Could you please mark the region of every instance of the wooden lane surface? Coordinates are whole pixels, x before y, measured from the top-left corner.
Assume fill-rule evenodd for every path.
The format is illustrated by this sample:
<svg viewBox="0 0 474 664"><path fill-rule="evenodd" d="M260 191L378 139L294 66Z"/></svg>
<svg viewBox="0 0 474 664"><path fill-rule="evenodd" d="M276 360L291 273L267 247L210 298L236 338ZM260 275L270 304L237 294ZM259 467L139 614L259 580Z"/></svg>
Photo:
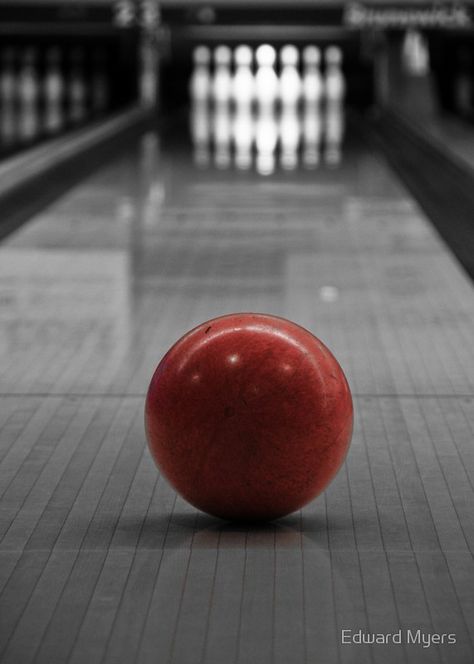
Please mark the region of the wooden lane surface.
<svg viewBox="0 0 474 664"><path fill-rule="evenodd" d="M179 154L160 153L155 136L147 136L136 148L64 197L0 246L1 345L0 408L0 662L15 663L88 662L261 663L470 662L474 655L473 527L474 413L472 322L474 318L472 287L417 208L382 161L359 145L349 150L339 170L279 175L268 179L194 170ZM195 511L174 495L152 465L143 440L143 395L154 366L167 347L184 331L204 319L234 310L261 310L289 317L316 332L338 355L354 391L357 417L353 445L345 466L325 495L300 512L261 529L227 525ZM405 629L456 633L456 646L341 646L342 628L387 632Z"/></svg>
<svg viewBox="0 0 474 664"><path fill-rule="evenodd" d="M236 310L261 310L289 317L309 327L333 348L348 374L354 392L364 394L466 395L473 393L474 372L472 287L414 204L379 160L366 152L346 161L339 171L306 173L249 184L249 176L234 177L224 172L214 181L209 172L196 175L179 161L166 160L149 137L133 157L123 159L79 187L10 238L0 249L0 275L3 297L0 393L37 394L144 394L152 367L181 332L209 317ZM328 300L337 288L338 300Z"/></svg>

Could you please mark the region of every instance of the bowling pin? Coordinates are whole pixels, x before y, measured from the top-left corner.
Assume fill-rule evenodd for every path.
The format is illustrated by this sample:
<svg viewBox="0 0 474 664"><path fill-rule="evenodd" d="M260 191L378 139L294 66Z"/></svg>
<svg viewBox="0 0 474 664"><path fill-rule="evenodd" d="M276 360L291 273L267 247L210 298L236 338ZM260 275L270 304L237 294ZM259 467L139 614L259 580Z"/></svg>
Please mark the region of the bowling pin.
<svg viewBox="0 0 474 664"><path fill-rule="evenodd" d="M15 82L16 73L15 70L15 52L12 48L7 48L2 51L0 69L0 139L2 146L10 146L15 142L16 136Z"/></svg>
<svg viewBox="0 0 474 664"><path fill-rule="evenodd" d="M344 129L344 112L342 103L336 102L330 102L326 105L325 114L324 136L325 142L324 158L327 165L335 167L341 162L341 151Z"/></svg>
<svg viewBox="0 0 474 664"><path fill-rule="evenodd" d="M60 50L55 47L48 50L46 54L46 69L44 81L44 127L47 133L55 133L61 130L64 122L62 102L63 101L64 83L60 67Z"/></svg>
<svg viewBox="0 0 474 664"><path fill-rule="evenodd" d="M86 90L84 76L84 54L82 49L76 47L71 54L71 68L69 74L68 86L69 108L69 120L74 124L80 123L85 119L86 113Z"/></svg>
<svg viewBox="0 0 474 664"><path fill-rule="evenodd" d="M210 70L211 54L210 49L206 46L201 45L195 48L193 52L193 59L194 69L190 80L189 91L191 100L196 103L207 102L209 98L211 90L211 77Z"/></svg>
<svg viewBox="0 0 474 664"><path fill-rule="evenodd" d="M151 108L155 107L158 99L158 53L156 48L150 35L143 34L140 41L139 56L139 94L141 103L145 107Z"/></svg>
<svg viewBox="0 0 474 664"><path fill-rule="evenodd" d="M211 119L209 107L205 100L193 104L191 108L191 135L194 151L194 160L197 165L201 167L208 166L210 159L211 125Z"/></svg>
<svg viewBox="0 0 474 664"><path fill-rule="evenodd" d="M326 69L325 74L324 87L326 102L330 103L335 102L342 102L345 94L345 81L342 69L342 52L340 48L336 46L330 46L325 51L325 59Z"/></svg>
<svg viewBox="0 0 474 664"><path fill-rule="evenodd" d="M232 87L231 64L231 51L229 47L222 45L216 48L214 52L214 59L215 67L214 76L212 80L212 97L216 106L220 106L228 104L231 99Z"/></svg>
<svg viewBox="0 0 474 664"><path fill-rule="evenodd" d="M240 45L235 49L234 56L234 60L236 68L234 76L232 80L232 97L236 107L245 106L251 106L254 100L255 84L254 76L252 70L252 62L253 56L251 48L245 45Z"/></svg>
<svg viewBox="0 0 474 664"><path fill-rule="evenodd" d="M298 69L298 61L299 57L297 48L292 45L287 45L282 48L280 53L281 71L279 82L279 94L281 103L283 108L296 106L299 103L302 91L302 81Z"/></svg>
<svg viewBox="0 0 474 664"><path fill-rule="evenodd" d="M429 55L426 41L422 33L417 30L409 29L405 35L402 48L402 58L406 72L413 76L425 76L429 70Z"/></svg>
<svg viewBox="0 0 474 664"><path fill-rule="evenodd" d="M320 69L321 56L320 49L315 46L307 46L303 51L303 83L302 81L304 103L312 106L320 103L323 93L323 81Z"/></svg>
<svg viewBox="0 0 474 664"><path fill-rule="evenodd" d="M274 48L267 44L263 44L257 49L256 54L257 69L255 79L255 93L257 102L260 108L271 109L274 105L277 99L279 90L279 83L275 68L276 53Z"/></svg>
<svg viewBox="0 0 474 664"><path fill-rule="evenodd" d="M257 170L263 175L269 175L275 170L275 153L278 141L278 124L274 109L266 106L262 106L259 111L255 127L255 141L257 153Z"/></svg>
<svg viewBox="0 0 474 664"><path fill-rule="evenodd" d="M21 141L28 142L35 139L39 132L39 111L38 107L39 87L39 82L37 70L37 55L36 50L32 48L28 48L23 55L19 73L18 84L18 134Z"/></svg>
<svg viewBox="0 0 474 664"><path fill-rule="evenodd" d="M252 164L252 149L254 137L254 119L251 106L244 104L239 104L236 108L233 121L232 132L235 149L235 164L238 169L245 170L249 169Z"/></svg>
<svg viewBox="0 0 474 664"><path fill-rule="evenodd" d="M325 75L325 96L326 102L324 128L325 140L325 148L324 152L325 162L331 166L336 166L340 163L341 155L341 147L344 129L344 119L343 104L345 93L345 81L342 69L342 52L340 48L336 46L326 48L325 55L326 70Z"/></svg>
<svg viewBox="0 0 474 664"><path fill-rule="evenodd" d="M229 167L231 160L231 144L232 132L230 108L228 104L221 103L216 106L214 111L213 124L214 150L215 148L214 160L217 167L223 169Z"/></svg>
<svg viewBox="0 0 474 664"><path fill-rule="evenodd" d="M300 119L298 115L298 109L294 106L287 105L282 108L280 120L280 146L281 150L280 157L281 166L287 170L294 170L298 164L298 151L301 131L300 124Z"/></svg>
<svg viewBox="0 0 474 664"><path fill-rule="evenodd" d="M321 107L319 103L310 104L306 103L304 109L302 127L303 159L304 166L309 169L316 168L320 160L322 133L323 126L321 114Z"/></svg>

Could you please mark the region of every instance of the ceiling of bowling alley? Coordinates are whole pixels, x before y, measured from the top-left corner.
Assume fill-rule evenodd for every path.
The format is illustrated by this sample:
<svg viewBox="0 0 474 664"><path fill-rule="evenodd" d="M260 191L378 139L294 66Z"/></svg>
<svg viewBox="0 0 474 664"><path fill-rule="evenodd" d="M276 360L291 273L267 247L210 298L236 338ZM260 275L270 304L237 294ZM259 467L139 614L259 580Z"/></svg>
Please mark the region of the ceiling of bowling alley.
<svg viewBox="0 0 474 664"><path fill-rule="evenodd" d="M408 26L424 29L445 29L467 34L474 31L474 0L465 0L456 4L446 0L435 3L431 0L261 0L254 2L246 0L79 0L72 2L61 0L0 0L0 33L12 32L11 22L30 26L30 31L37 24L47 21L50 26L69 23L72 28L76 25L97 22L114 29L147 27L153 29L161 23L172 28L207 30L226 28L231 31L272 26L283 31L287 28L298 26L307 29L325 30L329 26L348 31L398 29L406 30ZM226 35L220 34L219 39L228 39ZM231 39L238 36L229 33ZM150 24L148 16L154 17ZM285 38L294 39L293 34Z"/></svg>
<svg viewBox="0 0 474 664"><path fill-rule="evenodd" d="M249 0L215 0L209 2L203 2L203 0L147 0L151 3L164 7L216 7L237 6L243 10L247 6L251 12L261 6L292 6L298 6L313 7L329 5L345 6L352 3L345 0L260 0L256 3ZM422 6L452 6L453 2L443 2L435 3L431 0L375 0L361 1L356 3L368 6L378 6L382 5L391 7ZM80 0L69 5L79 7L82 5L105 6L124 4L139 4L138 0ZM35 5L39 6L64 5L66 0L2 0L2 5ZM474 5L474 0L464 0L455 6Z"/></svg>

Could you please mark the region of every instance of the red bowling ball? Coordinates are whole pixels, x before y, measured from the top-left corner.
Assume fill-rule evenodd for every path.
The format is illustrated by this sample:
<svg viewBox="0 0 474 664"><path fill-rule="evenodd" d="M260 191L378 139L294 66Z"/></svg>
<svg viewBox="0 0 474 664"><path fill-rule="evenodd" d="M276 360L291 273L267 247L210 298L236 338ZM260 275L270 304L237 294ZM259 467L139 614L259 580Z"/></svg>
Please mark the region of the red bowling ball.
<svg viewBox="0 0 474 664"><path fill-rule="evenodd" d="M347 453L352 433L353 411L350 389L340 365L323 343L305 329L290 321L271 315L240 313L223 316L206 322L187 333L166 353L153 375L146 398L145 423L150 450L159 468L176 490L195 507L223 519L250 521L269 520L284 516L300 508L324 490L337 473Z"/></svg>

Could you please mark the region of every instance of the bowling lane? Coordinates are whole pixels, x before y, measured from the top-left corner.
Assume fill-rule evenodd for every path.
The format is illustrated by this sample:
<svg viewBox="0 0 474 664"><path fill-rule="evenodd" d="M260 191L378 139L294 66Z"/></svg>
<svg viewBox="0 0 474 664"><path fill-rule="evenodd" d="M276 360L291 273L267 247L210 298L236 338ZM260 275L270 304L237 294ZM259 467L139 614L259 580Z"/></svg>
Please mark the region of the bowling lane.
<svg viewBox="0 0 474 664"><path fill-rule="evenodd" d="M157 136L149 133L130 151L70 192L14 234L1 246L2 328L2 356L5 363L0 382L2 393L81 393L143 394L153 365L180 332L209 317L237 310L259 310L289 317L317 332L336 352L348 374L354 391L362 395L470 395L473 391L473 353L469 333L473 320L472 287L419 209L378 156L349 140L341 167L291 171L278 168L272 176L262 177L252 170L197 168L190 158L186 143L163 151Z"/></svg>
<svg viewBox="0 0 474 664"><path fill-rule="evenodd" d="M195 162L182 128L159 135L150 133L13 234L0 247L1 348L0 603L5 617L0 635L0 658L2 662L99 662L248 663L381 662L467 662L473 659L473 455L474 409L472 328L474 320L473 287L385 161L349 132L339 166L321 160L317 167L288 170L276 165L268 175L227 165L212 155L207 167ZM228 525L200 514L176 497L155 470L145 447L142 420L143 397L154 366L171 343L186 330L209 317L239 311L262 311L288 317L312 330L333 349L347 375L355 396L356 428L347 464L325 494L299 513L262 528ZM342 645L341 629L390 632L456 633L456 644L423 648L420 644Z"/></svg>

